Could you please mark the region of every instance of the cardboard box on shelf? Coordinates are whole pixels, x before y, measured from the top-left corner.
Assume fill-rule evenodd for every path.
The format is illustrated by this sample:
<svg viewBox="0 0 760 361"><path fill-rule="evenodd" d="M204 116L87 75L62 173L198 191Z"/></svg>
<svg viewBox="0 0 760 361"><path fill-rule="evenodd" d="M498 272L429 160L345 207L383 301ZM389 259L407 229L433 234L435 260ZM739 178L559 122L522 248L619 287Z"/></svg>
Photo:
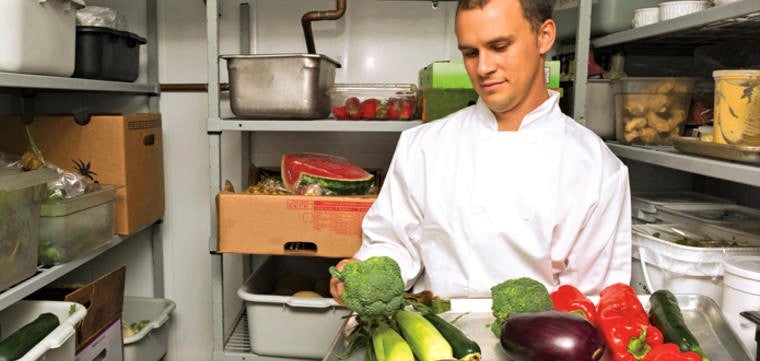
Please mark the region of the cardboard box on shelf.
<svg viewBox="0 0 760 361"><path fill-rule="evenodd" d="M124 361L124 356L123 337L122 332L121 317L110 324L104 331L99 334L87 345L78 352L75 357L75 361Z"/></svg>
<svg viewBox="0 0 760 361"><path fill-rule="evenodd" d="M226 253L261 254L276 255L307 255L323 257L350 257L360 248L362 238L361 221L374 200L375 196L311 196L289 195L265 195L222 191L217 196L218 218L218 251Z"/></svg>
<svg viewBox="0 0 760 361"><path fill-rule="evenodd" d="M472 84L462 62L436 61L426 66L419 71L418 76L419 88L450 88L463 89L472 88Z"/></svg>
<svg viewBox="0 0 760 361"><path fill-rule="evenodd" d="M122 266L80 288L60 287L44 287L27 298L37 300L49 300L75 302L85 306L87 313L83 320L76 327L76 347L77 361L84 361L98 359L85 357L80 360L79 356L83 351L86 356L94 349L102 349L111 343L107 341L101 345L104 339L108 340L114 337L108 333L118 333L119 340L121 340L121 332L120 321L123 307L126 266ZM110 347L107 360L112 361L122 360L122 352L121 341L117 351ZM112 330L114 322L118 322L117 332Z"/></svg>
<svg viewBox="0 0 760 361"><path fill-rule="evenodd" d="M464 65L461 61L457 62L447 61L436 61L426 66L419 71L418 76L418 84L421 89L429 88L456 89L472 89L473 87ZM560 64L560 60L547 60L545 63L545 76L548 88L554 89L559 88Z"/></svg>
<svg viewBox="0 0 760 361"><path fill-rule="evenodd" d="M71 115L51 116L34 116L29 127L31 134L48 162L65 169L74 170L74 161L80 161L90 165L90 169L95 172L94 178L104 184L124 185L117 192L115 223L115 233L127 236L159 220L164 213L164 188L161 114L144 113L132 115L92 115L87 125L79 125ZM0 120L0 151L21 155L29 146L21 118Z"/></svg>

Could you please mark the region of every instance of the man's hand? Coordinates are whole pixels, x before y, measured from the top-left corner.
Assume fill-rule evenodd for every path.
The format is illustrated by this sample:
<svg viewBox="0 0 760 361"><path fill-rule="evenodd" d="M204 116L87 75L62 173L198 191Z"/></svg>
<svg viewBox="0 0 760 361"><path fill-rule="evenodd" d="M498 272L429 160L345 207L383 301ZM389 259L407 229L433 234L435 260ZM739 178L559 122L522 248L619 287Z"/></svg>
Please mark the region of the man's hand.
<svg viewBox="0 0 760 361"><path fill-rule="evenodd" d="M334 299L340 304L345 306L341 296L344 290L344 283L336 278L331 276L330 283L330 292ZM345 266L346 265L353 262L359 262L359 260L355 258L351 258L347 259L344 259L338 262L335 267L338 271L342 271Z"/></svg>

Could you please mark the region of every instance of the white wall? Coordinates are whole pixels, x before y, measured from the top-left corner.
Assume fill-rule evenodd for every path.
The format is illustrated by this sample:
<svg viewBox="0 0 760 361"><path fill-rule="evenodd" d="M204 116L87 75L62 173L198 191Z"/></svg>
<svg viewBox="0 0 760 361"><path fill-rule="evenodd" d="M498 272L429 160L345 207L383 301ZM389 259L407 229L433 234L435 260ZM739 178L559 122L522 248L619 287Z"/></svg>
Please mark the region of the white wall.
<svg viewBox="0 0 760 361"><path fill-rule="evenodd" d="M208 251L210 205L208 143L206 132L207 105L204 93L165 93L161 95L165 152L166 213L162 227L164 251L165 296L176 301L167 361L210 360L212 335L210 257ZM336 78L336 82L389 83L417 83L417 71L434 60L459 59L452 25L454 2L443 2L435 11L428 1L349 0L347 14L341 20L313 23L316 50L341 62ZM159 77L161 83L206 83L206 52L205 7L201 0L160 0L159 5ZM277 165L282 152L303 150L332 151L349 157L366 167L386 167L399 134L305 133L259 133L252 136L253 161L258 165ZM251 0L251 53L304 53L306 48L299 17L308 11L334 8L335 0ZM222 1L220 24L220 54L239 53L239 1ZM240 134L234 132L223 136L223 178L234 180L236 187L242 187L242 170L240 166ZM243 271L240 256L226 256L224 262L227 293L228 317L237 310L239 303L234 292L241 283ZM221 80L227 81L226 64L221 62ZM222 105L223 115L232 115L226 100Z"/></svg>

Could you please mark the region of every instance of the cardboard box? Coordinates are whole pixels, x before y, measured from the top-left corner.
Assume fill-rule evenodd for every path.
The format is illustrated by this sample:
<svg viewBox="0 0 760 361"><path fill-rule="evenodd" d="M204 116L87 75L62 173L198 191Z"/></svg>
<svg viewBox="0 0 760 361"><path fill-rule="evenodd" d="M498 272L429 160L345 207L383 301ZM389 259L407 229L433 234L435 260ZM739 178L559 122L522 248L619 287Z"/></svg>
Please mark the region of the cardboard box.
<svg viewBox="0 0 760 361"><path fill-rule="evenodd" d="M126 266L122 266L84 286L78 288L52 287L46 287L32 294L28 299L63 301L79 303L87 308L87 313L83 320L76 325L76 355L101 337L115 322L120 321L123 307ZM121 326L117 330L121 341Z"/></svg>
<svg viewBox="0 0 760 361"><path fill-rule="evenodd" d="M124 356L123 337L122 333L121 318L119 318L106 328L102 333L98 335L86 346L75 355L75 361L124 361Z"/></svg>
<svg viewBox="0 0 760 361"><path fill-rule="evenodd" d="M367 211L374 201L376 196L307 196L285 195L264 195L223 191L217 195L218 219L218 252L228 253L283 255L301 255L325 257L350 257L360 248L362 237L361 222Z"/></svg>
<svg viewBox="0 0 760 361"><path fill-rule="evenodd" d="M429 88L464 89L473 88L470 79L462 62L438 61L428 65L419 71L418 76L419 87L422 89ZM560 64L560 60L547 60L545 63L545 76L548 88L559 88Z"/></svg>
<svg viewBox="0 0 760 361"><path fill-rule="evenodd" d="M554 89L559 88L560 76L560 66L561 64L559 60L552 60L550 61L545 61L545 77L547 84L547 88Z"/></svg>
<svg viewBox="0 0 760 361"><path fill-rule="evenodd" d="M439 119L477 102L478 96L474 89L454 89L426 88L422 90L423 103L422 116L422 122L432 121Z"/></svg>
<svg viewBox="0 0 760 361"><path fill-rule="evenodd" d="M472 88L472 84L462 62L437 61L428 65L419 71L418 78L420 88L454 88L463 89Z"/></svg>
<svg viewBox="0 0 760 361"><path fill-rule="evenodd" d="M162 217L164 210L164 189L162 135L160 114L145 114L131 115L93 115L87 125L78 125L72 116L35 116L30 123L30 131L47 161L61 168L75 170L74 161L80 160L89 164L96 180L103 184L124 185L117 192L117 199L115 221L115 233L123 235L127 235L153 223ZM0 151L21 155L29 147L21 119L16 117L15 121L10 119L0 119Z"/></svg>

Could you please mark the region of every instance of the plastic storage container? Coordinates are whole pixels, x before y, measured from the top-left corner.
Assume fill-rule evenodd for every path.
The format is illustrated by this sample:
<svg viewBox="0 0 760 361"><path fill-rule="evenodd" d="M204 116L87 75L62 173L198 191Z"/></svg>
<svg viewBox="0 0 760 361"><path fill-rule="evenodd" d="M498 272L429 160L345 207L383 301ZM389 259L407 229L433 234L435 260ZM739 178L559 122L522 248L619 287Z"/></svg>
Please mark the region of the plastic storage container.
<svg viewBox="0 0 760 361"><path fill-rule="evenodd" d="M416 118L417 105L419 92L415 84L381 84L334 84L328 91L330 98L333 116L337 119L357 120L361 119L370 120L408 120ZM351 110L347 109L348 105L347 100L353 97L357 98L360 104L356 110L355 116L351 116ZM338 113L342 106L345 116Z"/></svg>
<svg viewBox="0 0 760 361"><path fill-rule="evenodd" d="M727 258L725 263L724 288L722 303L722 310L727 320L741 340L752 359L756 359L757 345L755 339L756 325L738 314L744 311L760 311L760 254L751 256L736 256Z"/></svg>
<svg viewBox="0 0 760 361"><path fill-rule="evenodd" d="M330 98L327 92L334 83L336 69L341 65L334 60L323 55L311 54L262 54L260 55L224 55L220 57L226 60L230 85L230 104L232 112L239 117L247 117L255 119L325 119L330 113Z"/></svg>
<svg viewBox="0 0 760 361"><path fill-rule="evenodd" d="M639 8L634 10L634 14L632 24L634 28L653 24L659 22L659 7L648 7L646 8Z"/></svg>
<svg viewBox="0 0 760 361"><path fill-rule="evenodd" d="M747 146L760 146L760 91L757 91L757 87L760 82L760 70L720 70L712 72L715 83L713 141L717 143Z"/></svg>
<svg viewBox="0 0 760 361"><path fill-rule="evenodd" d="M672 144L673 140L681 135L687 118L692 93L696 82L696 78L648 77L619 78L619 87L614 87L615 93L614 99L615 105L616 133L617 140L625 144L666 145Z"/></svg>
<svg viewBox="0 0 760 361"><path fill-rule="evenodd" d="M638 8L657 6L663 0L639 0L635 1L627 0L600 0L592 2L591 31L591 36L599 36L628 29L632 27L633 11ZM563 0L557 2L554 8L553 17L557 25L557 40L563 41L575 38L578 24L578 12L579 0Z"/></svg>
<svg viewBox="0 0 760 361"><path fill-rule="evenodd" d="M5 309L0 312L0 339L4 339L20 328L36 319L41 314L47 312L53 313L58 317L60 324L23 356L18 361L27 361L41 360L48 361L73 361L75 357L75 327L86 315L87 311L81 304L69 302L49 301L34 301L22 300Z"/></svg>
<svg viewBox="0 0 760 361"><path fill-rule="evenodd" d="M119 187L114 185L102 185L101 189L84 194L74 198L57 201L47 201L42 203L40 212L39 255L38 263L42 265L52 265L67 262L113 239L116 198L116 193Z"/></svg>
<svg viewBox="0 0 760 361"><path fill-rule="evenodd" d="M21 0L4 0L0 15L0 24L3 24L3 30L0 34L0 71L20 73L61 76L69 76L73 73L75 65L75 38L76 10L84 6L84 2L80 0L41 0L37 1Z"/></svg>
<svg viewBox="0 0 760 361"><path fill-rule="evenodd" d="M128 296L124 298L122 323L127 326L135 322L148 321L146 325L138 332L132 335L124 335L124 361L160 361L167 351L168 345L170 313L176 308L175 302L169 299L137 297Z"/></svg>
<svg viewBox="0 0 760 361"><path fill-rule="evenodd" d="M132 33L103 27L87 26L77 26L76 31L76 49L75 66L73 77L103 80L110 80L131 82L137 80L139 73L139 65L140 45L145 44L145 39Z"/></svg>
<svg viewBox="0 0 760 361"><path fill-rule="evenodd" d="M329 351L331 343L345 321L344 317L349 314L349 310L339 305L329 294L329 266L336 264L338 260L326 258L291 256L271 256L236 292L245 302L251 349L253 353L268 356L322 359ZM290 295L303 290L314 291L322 295L322 298L295 297Z"/></svg>
<svg viewBox="0 0 760 361"><path fill-rule="evenodd" d="M663 21L697 12L704 10L709 6L708 1L667 1L659 4L659 16L658 14L659 21Z"/></svg>
<svg viewBox="0 0 760 361"><path fill-rule="evenodd" d="M760 223L760 210L753 208L737 205L715 204L674 204L672 205L664 205L658 208L657 218L664 223L695 224L703 223L723 226L734 229L748 230Z"/></svg>
<svg viewBox="0 0 760 361"><path fill-rule="evenodd" d="M706 225L643 224L645 225L632 225L632 251L633 259L631 284L641 295L665 288L675 293L700 294L711 298L720 304L723 291L724 262L727 257L737 255L760 255L760 238L738 232L722 227Z"/></svg>
<svg viewBox="0 0 760 361"><path fill-rule="evenodd" d="M5 289L31 276L36 272L38 255L37 254L40 216L40 203L46 194L46 183L55 179L57 175L55 170L45 168L39 170L22 172L18 169L0 169L0 291Z"/></svg>
<svg viewBox="0 0 760 361"><path fill-rule="evenodd" d="M651 223L657 223L657 207L688 205L722 205L735 204L736 202L732 200L713 196L701 193L689 191L671 191L667 192L655 192L637 193L633 194L631 201L631 209L633 217Z"/></svg>

